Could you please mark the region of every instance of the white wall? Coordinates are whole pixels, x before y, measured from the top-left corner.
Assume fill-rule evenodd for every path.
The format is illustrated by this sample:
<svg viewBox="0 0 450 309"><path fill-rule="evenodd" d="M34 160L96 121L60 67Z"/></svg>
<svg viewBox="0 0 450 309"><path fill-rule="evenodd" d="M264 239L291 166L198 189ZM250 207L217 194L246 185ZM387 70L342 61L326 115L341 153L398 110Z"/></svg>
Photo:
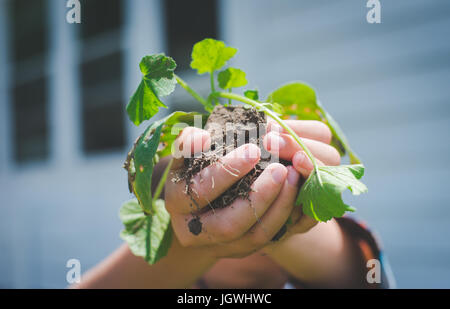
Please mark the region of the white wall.
<svg viewBox="0 0 450 309"><path fill-rule="evenodd" d="M364 180L369 186L369 194L351 200L358 209L357 215L366 220L380 234L391 262L400 287L450 287L450 243L447 238L450 231L450 220L448 180L450 147L447 142L450 125L449 95L450 65L449 57L450 3L445 0L426 1L416 0L382 1L382 25L368 25L365 20L366 11L365 1L222 0L220 5L222 36L228 44L240 48L233 65L246 70L251 87L259 87L264 95L284 82L297 79L306 80L317 88L321 100L339 122L368 169ZM77 53L73 38L73 26L63 22L64 1L51 0L53 30L51 40L52 51L51 122L51 156L47 163L23 168L13 165L11 158L8 87L8 73L6 44L8 31L4 7L5 0L0 0L0 189L0 287L65 287L66 261L70 258L80 258L83 271L95 264L121 243L118 235L122 227L117 215L120 204L132 196L128 193L126 175L121 166L127 150L100 156L84 156L79 149L80 130L79 117L73 117L79 103L75 65ZM157 0L135 0L127 2L123 45L125 49L125 95L130 95L138 83L137 65L141 55L164 50L164 40ZM128 125L128 142L129 146L141 130ZM71 68L72 76L61 65Z"/></svg>

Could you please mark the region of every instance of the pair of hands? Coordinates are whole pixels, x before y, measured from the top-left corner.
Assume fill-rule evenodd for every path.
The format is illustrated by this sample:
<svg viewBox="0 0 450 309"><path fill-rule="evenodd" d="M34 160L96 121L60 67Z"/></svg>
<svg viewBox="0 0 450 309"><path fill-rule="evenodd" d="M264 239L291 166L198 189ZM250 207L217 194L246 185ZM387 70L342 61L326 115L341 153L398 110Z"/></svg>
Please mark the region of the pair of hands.
<svg viewBox="0 0 450 309"><path fill-rule="evenodd" d="M165 197L166 207L172 218L172 226L180 244L185 247L194 247L202 250L213 258L244 257L271 245L273 237L281 230L290 216L293 224L289 225L287 232L280 241L298 233L305 233L318 223L306 215L302 215L301 208L294 206L301 177L307 179L314 166L293 138L274 122L270 121L263 142L264 146L269 152L277 154L281 158L292 162L292 166L287 167L278 163L271 163L254 182L248 200L238 198L233 204L221 209L208 209L209 202L214 200L254 168L260 158L260 149L254 144L246 144L232 151L221 159L221 164L212 164L201 171L192 180L191 187L194 192L195 206L186 192L186 182L175 183L171 180L183 165L184 158L175 159L165 185ZM329 145L332 135L326 124L316 121L286 120L287 123L305 143L320 164L329 165L340 165L340 156L336 149ZM207 131L189 126L182 131L176 142L186 155L199 150L205 151L209 149L211 140ZM189 232L188 223L193 217L193 212L202 223L202 232L197 236Z"/></svg>

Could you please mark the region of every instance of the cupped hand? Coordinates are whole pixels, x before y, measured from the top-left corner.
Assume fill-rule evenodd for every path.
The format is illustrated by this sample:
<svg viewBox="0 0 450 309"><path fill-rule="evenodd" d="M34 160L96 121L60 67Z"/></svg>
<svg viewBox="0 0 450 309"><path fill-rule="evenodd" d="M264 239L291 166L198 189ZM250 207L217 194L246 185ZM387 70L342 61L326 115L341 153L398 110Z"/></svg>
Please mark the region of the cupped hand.
<svg viewBox="0 0 450 309"><path fill-rule="evenodd" d="M185 181L175 183L171 180L183 165L184 157L192 154L195 150L206 151L210 144L210 136L206 131L196 128L189 127L184 129L177 140L176 147L180 148L184 156L174 160L170 176L166 182L165 191L166 208L171 215L173 229L181 245L188 247L195 247L205 249L205 253L218 258L223 257L241 257L249 255L267 245L282 227L287 220L292 211L298 188L299 173L292 167L286 167L278 163L270 164L254 182L248 199L237 198L230 206L219 209L213 209L209 206L211 201L218 197L255 167L260 158L260 150L255 144L246 144L232 151L220 159L220 162L208 166L194 176L190 185L193 193L190 197L187 193ZM195 236L189 229L189 222L197 217L201 223L201 232Z"/></svg>
<svg viewBox="0 0 450 309"><path fill-rule="evenodd" d="M172 217L172 225L178 239L183 246L202 248L209 254L219 257L243 257L271 244L275 236L279 237L286 230L282 239L298 233L305 233L317 224L315 220L303 214L300 207L294 206L299 187L300 178L306 179L313 169L312 163L301 148L290 135L273 122L269 122L268 131L263 141L266 149L281 158L292 162L292 166L284 166L278 163L271 163L254 182L248 200L239 198L226 208L212 209L209 204L253 169L260 159L260 150L255 144L246 144L230 152L217 163L208 166L193 177L190 187L194 194L188 195L185 181L175 183L171 180L183 165L184 157L190 156L196 152L209 150L211 140L208 132L197 128L189 127L183 130L176 142L176 147L182 150L182 156L173 162L171 174L166 183L165 192L166 207ZM340 156L336 149L329 145L331 138L331 133L327 126L317 121L286 120L287 124L296 132L310 150L320 165L339 165ZM201 232L195 236L189 229L190 220L198 220L201 224ZM285 224L290 216L292 224L285 230Z"/></svg>

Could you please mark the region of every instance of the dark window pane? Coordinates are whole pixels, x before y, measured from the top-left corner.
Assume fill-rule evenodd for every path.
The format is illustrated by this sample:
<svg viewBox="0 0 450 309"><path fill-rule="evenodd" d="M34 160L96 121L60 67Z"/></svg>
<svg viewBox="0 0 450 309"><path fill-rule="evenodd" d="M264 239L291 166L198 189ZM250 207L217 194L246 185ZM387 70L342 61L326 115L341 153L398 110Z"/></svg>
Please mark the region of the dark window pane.
<svg viewBox="0 0 450 309"><path fill-rule="evenodd" d="M122 77L122 52L116 52L94 60L85 62L82 65L82 86L83 88L95 86L98 84L103 83L107 81L112 81Z"/></svg>
<svg viewBox="0 0 450 309"><path fill-rule="evenodd" d="M83 128L83 148L85 152L93 152L119 149L123 147L125 143L124 128L124 107L122 103L123 93L122 64L122 52L117 52L92 61L83 63L81 67L82 89L82 106Z"/></svg>
<svg viewBox="0 0 450 309"><path fill-rule="evenodd" d="M81 32L82 38L88 38L111 31L117 30L121 27L123 20L122 21L123 4L122 0L81 0L82 20L82 30Z"/></svg>
<svg viewBox="0 0 450 309"><path fill-rule="evenodd" d="M14 157L17 162L31 161L45 159L48 154L48 129L47 122L47 99L46 95L47 81L44 77L40 79L15 87L12 94L13 100L13 107L14 139L15 143L14 150Z"/></svg>
<svg viewBox="0 0 450 309"><path fill-rule="evenodd" d="M47 10L47 0L13 0L10 1L12 30L12 53L14 62L22 61L34 56L44 53L47 47L47 25L48 21Z"/></svg>
<svg viewBox="0 0 450 309"><path fill-rule="evenodd" d="M83 144L85 152L89 153L101 151L108 151L116 149L120 149L123 147L125 138L124 134L123 117L123 107L120 100L115 102L110 102L110 105L106 106L93 106L83 111L84 125L83 127L84 131L84 142Z"/></svg>
<svg viewBox="0 0 450 309"><path fill-rule="evenodd" d="M189 1L171 0L165 0L165 15L168 46L168 54L176 60L179 72L188 69L190 66L192 48L193 44L205 38L217 38L218 34L217 7L217 0L193 0Z"/></svg>
<svg viewBox="0 0 450 309"><path fill-rule="evenodd" d="M38 161L46 158L49 152L47 108L47 81L44 72L47 44L47 25L48 21L47 10L47 0L37 0L33 1L23 0L9 0L11 35L11 50L13 66L11 95L13 132L13 147L14 159L18 162Z"/></svg>

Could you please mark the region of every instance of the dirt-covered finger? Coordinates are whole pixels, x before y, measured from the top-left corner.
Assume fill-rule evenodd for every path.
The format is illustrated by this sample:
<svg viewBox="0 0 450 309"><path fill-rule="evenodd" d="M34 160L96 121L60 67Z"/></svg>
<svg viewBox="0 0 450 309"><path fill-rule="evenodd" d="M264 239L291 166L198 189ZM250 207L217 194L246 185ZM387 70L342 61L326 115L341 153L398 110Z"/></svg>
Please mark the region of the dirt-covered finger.
<svg viewBox="0 0 450 309"><path fill-rule="evenodd" d="M239 238L252 228L255 223L259 222L270 206L277 198L285 182L287 174L287 168L279 163L275 163L268 166L258 178L254 182L248 199L239 198L233 204L221 209L211 210L199 216L205 230L205 237L209 237L218 242L229 242Z"/></svg>
<svg viewBox="0 0 450 309"><path fill-rule="evenodd" d="M300 176L298 172L292 167L288 167L288 174L280 193L277 198L259 221L248 231L240 238L234 241L218 246L214 247L214 253L218 258L222 256L240 258L247 256L259 250L268 244L271 243L275 236L286 227L286 222L293 209L295 199L298 189L298 183Z"/></svg>
<svg viewBox="0 0 450 309"><path fill-rule="evenodd" d="M241 239L246 242L247 245L255 248L259 248L271 241L277 236L282 237L286 230L286 226L285 225L294 208L295 201L298 191L298 183L301 175L291 166L288 167L288 173L285 182L281 191L277 198L263 216L260 221L255 224Z"/></svg>
<svg viewBox="0 0 450 309"><path fill-rule="evenodd" d="M246 144L232 151L214 163L202 169L201 171L191 178L191 182L188 187L186 181L180 181L176 183L172 181L165 183L169 188L167 192L171 192L171 194L166 196L166 204L168 204L168 208L172 207L176 207L176 211L181 212L185 214L198 211L208 205L249 172L253 169L259 160L261 153L257 145L253 144ZM173 172L173 178L176 178L176 172Z"/></svg>
<svg viewBox="0 0 450 309"><path fill-rule="evenodd" d="M205 151L209 149L211 141L210 133L202 129L194 127L185 127L174 142L172 150L172 156L174 159L171 169L176 170L182 167L184 162L184 158L188 158L203 151Z"/></svg>

